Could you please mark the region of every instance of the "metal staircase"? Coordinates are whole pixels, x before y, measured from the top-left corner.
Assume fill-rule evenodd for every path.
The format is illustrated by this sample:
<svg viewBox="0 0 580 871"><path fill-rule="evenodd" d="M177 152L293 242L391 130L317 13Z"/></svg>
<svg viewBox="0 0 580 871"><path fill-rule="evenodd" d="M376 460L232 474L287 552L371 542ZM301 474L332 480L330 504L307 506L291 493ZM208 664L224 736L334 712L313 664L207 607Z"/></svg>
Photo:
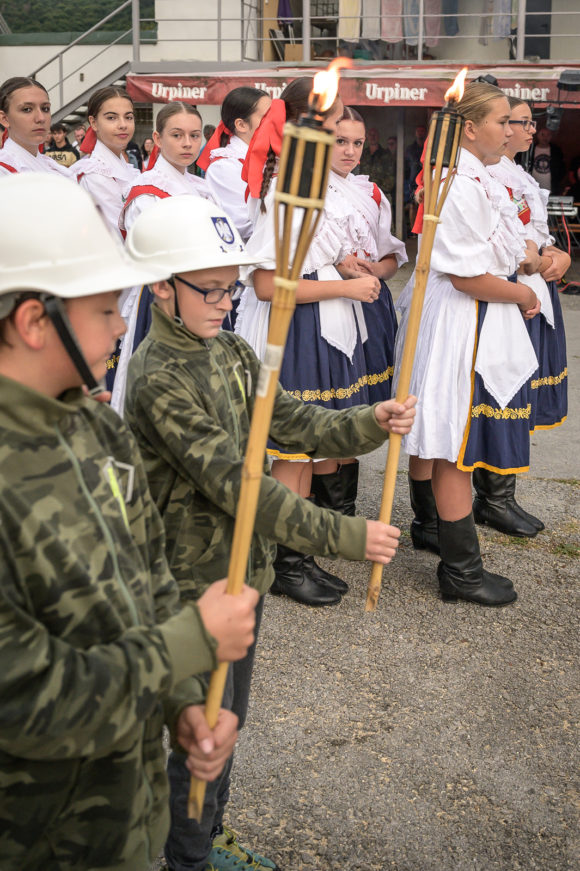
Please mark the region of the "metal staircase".
<svg viewBox="0 0 580 871"><path fill-rule="evenodd" d="M53 85L44 82L53 103L52 121L59 121L69 116L85 104L91 94L96 90L124 79L131 68L132 62L138 62L140 58L140 7L139 0L126 0L114 10L37 68L30 74L32 78L37 78L42 71L56 67L58 79ZM65 71L65 63L69 58L68 53L77 46L128 7L132 7L132 22L131 27L103 46L99 46L95 54L70 71ZM79 74L79 79L83 81L87 71L92 63L128 38L127 49L128 58L121 65L117 64L104 76L92 80L80 90L72 95L64 93L66 84L74 75Z"/></svg>

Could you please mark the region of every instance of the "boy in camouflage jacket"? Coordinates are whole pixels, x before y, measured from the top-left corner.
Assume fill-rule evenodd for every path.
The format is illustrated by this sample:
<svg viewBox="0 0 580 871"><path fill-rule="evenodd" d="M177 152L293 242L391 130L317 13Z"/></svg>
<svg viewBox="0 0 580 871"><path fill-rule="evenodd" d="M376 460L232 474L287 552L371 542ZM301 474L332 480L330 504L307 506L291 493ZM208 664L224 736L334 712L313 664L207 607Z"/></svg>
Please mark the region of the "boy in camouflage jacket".
<svg viewBox="0 0 580 871"><path fill-rule="evenodd" d="M135 257L162 265L174 277L153 286L152 329L129 363L125 415L143 456L151 491L165 522L168 560L184 599L196 599L211 581L227 571L243 465L260 368L256 355L241 337L219 329L230 309L239 265L251 262L233 225L218 206L185 196L164 199L138 217L126 243ZM264 595L274 580L273 561L277 542L304 551L353 559L377 559L385 563L396 553L399 531L383 524L315 507L271 477L266 456L248 571L248 583ZM412 424L414 398L402 406L394 401L337 412L304 404L278 388L270 432L271 437L285 448L317 457L343 457L368 452L382 445L389 431L407 432ZM276 868L274 862L240 846L232 832L221 833L229 780L228 766L216 782L208 786L202 824L186 818L188 775L177 753L169 758L172 823L165 854L170 871L216 871ZM231 704L242 726L246 714L254 651L231 670L223 704Z"/></svg>
<svg viewBox="0 0 580 871"><path fill-rule="evenodd" d="M243 657L253 638L255 593L247 587L240 601L223 593L224 584L213 585L206 598L179 611L177 587L166 562L163 526L148 491L144 469L130 434L109 407L83 395L80 385L104 376L107 353L124 330L113 288L162 276L159 269L137 267L113 242L87 194L65 179L28 173L0 181L3 208L10 217L0 238L0 695L0 865L3 871L146 870L162 846L169 825L168 794L161 734L164 721L189 754L189 764L202 778L215 778L231 754L236 734L236 717L224 710L213 734L201 715L204 686L190 675L212 669L218 660ZM57 201L62 214L58 226L50 219Z"/></svg>

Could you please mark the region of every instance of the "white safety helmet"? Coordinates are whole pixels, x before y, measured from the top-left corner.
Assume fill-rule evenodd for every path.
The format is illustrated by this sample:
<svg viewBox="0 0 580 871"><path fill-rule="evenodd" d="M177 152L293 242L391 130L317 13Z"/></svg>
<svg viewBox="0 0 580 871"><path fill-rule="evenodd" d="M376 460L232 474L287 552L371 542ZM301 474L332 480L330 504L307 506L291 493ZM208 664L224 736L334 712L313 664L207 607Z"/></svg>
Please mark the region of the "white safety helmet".
<svg viewBox="0 0 580 871"><path fill-rule="evenodd" d="M155 264L172 274L231 265L252 265L260 261L249 255L233 222L221 207L207 200L191 195L179 195L160 200L138 216L127 237L127 248L133 258L139 262Z"/></svg>
<svg viewBox="0 0 580 871"><path fill-rule="evenodd" d="M114 239L89 195L71 180L49 174L25 173L10 176L0 180L0 199L4 218L0 240L0 319L9 316L25 292L38 293L64 347L91 394L102 393L103 387L96 381L79 345L62 300L89 296L168 278L170 274L157 264L137 264L126 253L120 240Z"/></svg>
<svg viewBox="0 0 580 871"><path fill-rule="evenodd" d="M121 241L113 237L88 193L71 180L48 173L23 173L11 175L0 180L0 196L3 218L0 240L0 297L19 291L38 291L62 298L82 297L167 278L170 272L152 261L136 263L125 251Z"/></svg>

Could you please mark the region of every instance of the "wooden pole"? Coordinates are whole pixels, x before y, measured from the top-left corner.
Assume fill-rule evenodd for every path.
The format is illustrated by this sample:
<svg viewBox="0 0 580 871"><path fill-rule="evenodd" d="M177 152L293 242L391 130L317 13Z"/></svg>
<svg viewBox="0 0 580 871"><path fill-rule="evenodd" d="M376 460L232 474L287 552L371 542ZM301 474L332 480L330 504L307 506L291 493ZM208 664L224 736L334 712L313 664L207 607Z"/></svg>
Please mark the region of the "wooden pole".
<svg viewBox="0 0 580 871"><path fill-rule="evenodd" d="M415 279L395 399L402 403L408 398L415 354L437 223L453 177L458 154L462 125L452 123L452 114L444 112L434 114L431 121L424 164L424 206L423 229L415 273ZM390 434L379 517L380 521L387 524L391 523L391 518L402 436ZM365 611L374 611L377 605L382 583L383 564L375 562L372 567L367 593ZM431 155L436 132L438 133L437 152L434 168L431 172ZM449 170L441 188L442 174L445 156L447 156Z"/></svg>
<svg viewBox="0 0 580 871"><path fill-rule="evenodd" d="M264 468L264 460L284 349L295 305L295 294L303 263L322 211L330 166L334 136L319 128L287 124L280 157L275 198L274 226L276 249L275 291L272 303L265 355L261 365L244 464L228 571L227 593L237 595L243 590ZM221 663L211 676L206 703L206 718L211 729L216 725L223 698L229 663ZM201 821L207 782L191 777L187 816ZM298 218L301 222L294 253L291 249Z"/></svg>

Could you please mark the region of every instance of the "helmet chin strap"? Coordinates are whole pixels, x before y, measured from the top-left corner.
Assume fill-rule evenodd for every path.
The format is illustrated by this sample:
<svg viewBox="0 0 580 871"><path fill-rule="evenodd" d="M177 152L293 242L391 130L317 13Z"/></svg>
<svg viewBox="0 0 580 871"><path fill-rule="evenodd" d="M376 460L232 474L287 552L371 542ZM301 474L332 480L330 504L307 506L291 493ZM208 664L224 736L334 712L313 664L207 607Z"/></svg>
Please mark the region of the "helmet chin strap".
<svg viewBox="0 0 580 871"><path fill-rule="evenodd" d="M56 297L50 297L44 300L45 308L47 314L51 320L69 356L87 388L91 396L97 395L103 392L103 386L96 381L83 355L61 299Z"/></svg>
<svg viewBox="0 0 580 871"><path fill-rule="evenodd" d="M176 286L175 281L175 276L171 276L166 282L174 289L174 320L178 323L183 326L183 321L180 315L180 311Z"/></svg>

